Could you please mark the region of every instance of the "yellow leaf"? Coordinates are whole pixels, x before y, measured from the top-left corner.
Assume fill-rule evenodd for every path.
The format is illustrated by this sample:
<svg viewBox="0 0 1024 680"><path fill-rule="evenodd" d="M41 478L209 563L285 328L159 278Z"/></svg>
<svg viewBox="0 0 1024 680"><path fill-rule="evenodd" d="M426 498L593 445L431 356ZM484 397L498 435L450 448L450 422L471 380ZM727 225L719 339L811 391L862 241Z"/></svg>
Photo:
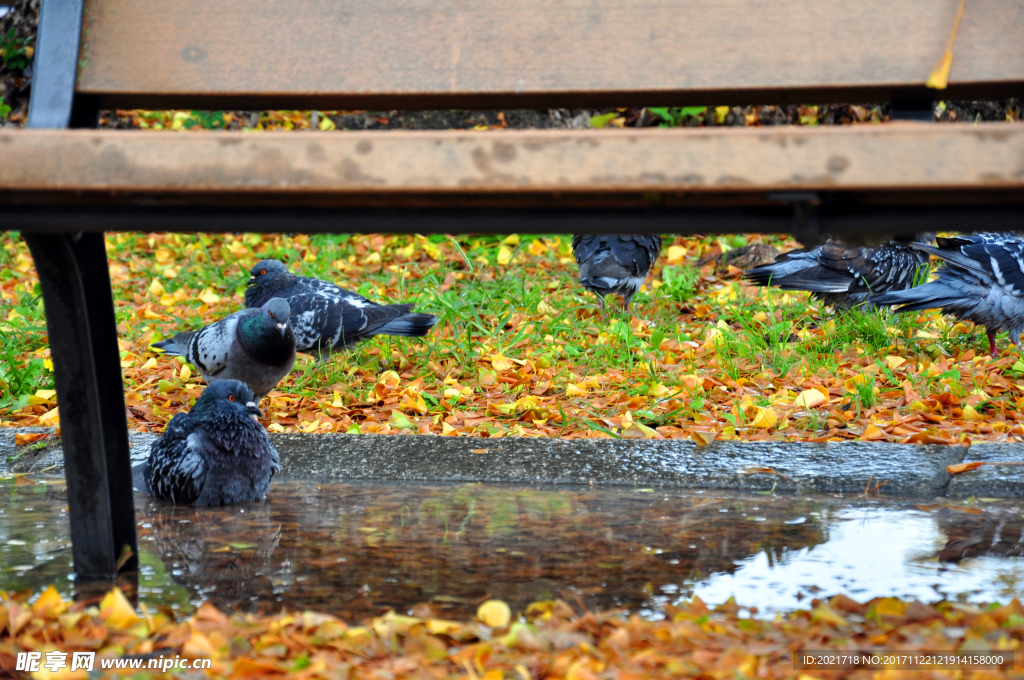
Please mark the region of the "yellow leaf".
<svg viewBox="0 0 1024 680"><path fill-rule="evenodd" d="M46 616L51 617L60 615L66 609L67 605L62 598L54 586L50 585L39 597L32 607L33 612L39 616Z"/></svg>
<svg viewBox="0 0 1024 680"><path fill-rule="evenodd" d="M518 245L520 241L520 237L516 234L512 234L503 239L502 243L510 246L514 246Z"/></svg>
<svg viewBox="0 0 1024 680"><path fill-rule="evenodd" d="M187 381L192 375L190 367L186 364L182 364L179 374L180 381Z"/></svg>
<svg viewBox="0 0 1024 680"><path fill-rule="evenodd" d="M567 386L565 394L570 397L575 396L581 396L586 395L586 390L581 384L579 385L571 383Z"/></svg>
<svg viewBox="0 0 1024 680"><path fill-rule="evenodd" d="M155 297L159 297L166 294L166 290L158 279L154 279L148 289L149 294Z"/></svg>
<svg viewBox="0 0 1024 680"><path fill-rule="evenodd" d="M339 392L335 390L333 394L334 398L333 402L332 402L331 406L335 408L340 408L344 407L344 403L341 398Z"/></svg>
<svg viewBox="0 0 1024 680"><path fill-rule="evenodd" d="M929 76L926 82L926 87L934 89L942 90L947 88L949 75L953 60L953 56L951 51L946 51L943 56L939 66L934 69Z"/></svg>
<svg viewBox="0 0 1024 680"><path fill-rule="evenodd" d="M500 372L509 370L515 365L512 360L499 354L491 355L491 365L495 370Z"/></svg>
<svg viewBox="0 0 1024 680"><path fill-rule="evenodd" d="M151 357L151 358L145 362L141 368L144 370L152 369L158 364L155 358Z"/></svg>
<svg viewBox="0 0 1024 680"><path fill-rule="evenodd" d="M883 438L886 434L874 424L869 424L862 433L860 439L868 441Z"/></svg>
<svg viewBox="0 0 1024 680"><path fill-rule="evenodd" d="M331 131L336 129L336 125L332 119L328 117L324 117L319 123L318 128L322 131Z"/></svg>
<svg viewBox="0 0 1024 680"><path fill-rule="evenodd" d="M774 409L770 408L757 407L758 409L752 423L754 427L765 429L768 429L774 427L778 421L778 416Z"/></svg>
<svg viewBox="0 0 1024 680"><path fill-rule="evenodd" d="M528 252L535 256L540 256L548 252L548 247L539 239L534 239L528 247Z"/></svg>
<svg viewBox="0 0 1024 680"><path fill-rule="evenodd" d="M676 264L682 262L687 253L687 248L677 245L673 245L668 248L667 255L669 264Z"/></svg>
<svg viewBox="0 0 1024 680"><path fill-rule="evenodd" d="M691 430L691 439L699 446L706 446L712 443L717 438L717 432L711 431Z"/></svg>
<svg viewBox="0 0 1024 680"><path fill-rule="evenodd" d="M897 356L889 355L885 359L888 366L891 370L895 370L907 362L905 358Z"/></svg>
<svg viewBox="0 0 1024 680"><path fill-rule="evenodd" d="M557 310L552 306L543 298L537 305L537 312L543 315L551 315L553 316L558 314Z"/></svg>
<svg viewBox="0 0 1024 680"><path fill-rule="evenodd" d="M497 260L498 264L502 266L506 266L510 263L512 256L512 252L503 244L499 249Z"/></svg>
<svg viewBox="0 0 1024 680"><path fill-rule="evenodd" d="M477 617L485 624L493 628L502 628L508 625L511 619L511 611L509 605L500 600L487 600L479 606L477 613Z"/></svg>
<svg viewBox="0 0 1024 680"><path fill-rule="evenodd" d="M44 414L39 417L39 421L50 422L59 422L59 411L58 407L56 407Z"/></svg>
<svg viewBox="0 0 1024 680"><path fill-rule="evenodd" d="M213 292L211 288L207 288L199 297L201 301L207 304L214 304L220 301L220 297Z"/></svg>
<svg viewBox="0 0 1024 680"><path fill-rule="evenodd" d="M813 620L821 621L836 626L848 626L849 624L847 620L827 605L821 605L813 611L812 616Z"/></svg>
<svg viewBox="0 0 1024 680"><path fill-rule="evenodd" d="M966 421L971 421L982 420L983 418L975 409L973 406L968 405L963 408L963 412L962 419Z"/></svg>
<svg viewBox="0 0 1024 680"><path fill-rule="evenodd" d="M815 389L808 389L800 392L795 401L795 406L806 408L813 408L826 402L825 396L819 391Z"/></svg>
<svg viewBox="0 0 1024 680"><path fill-rule="evenodd" d="M422 395L423 394L417 393L414 395L408 394L404 395L402 400L399 407L418 412L421 414L427 414L428 408Z"/></svg>
<svg viewBox="0 0 1024 680"><path fill-rule="evenodd" d="M141 620L137 615L134 609L119 588L114 588L104 597L100 604L99 618L109 626L123 629L133 626Z"/></svg>
<svg viewBox="0 0 1024 680"><path fill-rule="evenodd" d="M655 382L650 385L647 392L647 396L658 397L664 397L670 393L669 389L659 382Z"/></svg>
<svg viewBox="0 0 1024 680"><path fill-rule="evenodd" d="M170 381L164 380L158 380L158 388L159 392L165 394L175 392L180 390L180 386Z"/></svg>
<svg viewBox="0 0 1024 680"><path fill-rule="evenodd" d="M458 622L438 619L427 619L425 622L427 629L431 634L438 635L446 635L450 636L462 629L463 625Z"/></svg>
<svg viewBox="0 0 1024 680"><path fill-rule="evenodd" d="M39 389L34 395L48 401L52 401L56 396L56 390L51 390Z"/></svg>
<svg viewBox="0 0 1024 680"><path fill-rule="evenodd" d="M660 438L660 435L653 429L640 423L633 422L626 427L621 431L621 436L628 438L638 438L651 439Z"/></svg>
<svg viewBox="0 0 1024 680"><path fill-rule="evenodd" d="M875 613L879 615L886 616L902 617L908 605L904 602L897 598L891 597L880 599L875 605Z"/></svg>

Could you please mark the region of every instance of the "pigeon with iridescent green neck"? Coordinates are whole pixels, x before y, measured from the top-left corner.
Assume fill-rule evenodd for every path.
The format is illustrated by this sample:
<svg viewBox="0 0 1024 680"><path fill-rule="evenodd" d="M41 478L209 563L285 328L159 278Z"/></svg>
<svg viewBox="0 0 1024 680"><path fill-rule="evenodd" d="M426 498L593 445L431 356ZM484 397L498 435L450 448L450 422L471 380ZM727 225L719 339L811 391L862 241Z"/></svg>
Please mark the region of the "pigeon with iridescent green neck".
<svg viewBox="0 0 1024 680"><path fill-rule="evenodd" d="M170 355L181 356L199 370L207 384L226 379L240 380L252 390L257 404L289 373L294 363L296 350L294 333L291 327L289 302L281 298L272 298L260 307L237 312L197 331L182 332L170 339L151 344L151 349Z"/></svg>

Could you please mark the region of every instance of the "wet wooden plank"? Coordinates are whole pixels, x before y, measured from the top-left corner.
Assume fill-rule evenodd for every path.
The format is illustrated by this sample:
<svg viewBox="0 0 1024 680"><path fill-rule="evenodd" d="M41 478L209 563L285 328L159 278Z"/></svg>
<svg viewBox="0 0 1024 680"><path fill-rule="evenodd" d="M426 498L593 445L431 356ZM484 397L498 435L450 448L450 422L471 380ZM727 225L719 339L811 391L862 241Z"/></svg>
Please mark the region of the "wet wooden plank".
<svg viewBox="0 0 1024 680"><path fill-rule="evenodd" d="M174 196L179 204L207 202L214 194L239 196L248 204L285 200L302 201L325 195L345 196L347 205L379 205L381 196L404 196L407 205L425 196L479 196L478 204L501 202L499 197L529 194L585 194L597 197L615 193L674 192L698 197L719 194L734 197L777 191L948 192L1024 190L1024 126L997 123L974 126L900 123L837 128L792 128L503 131L239 133L233 132L154 133L81 130L0 130L0 202L10 202L17 194L48 192L101 194L116 202L147 193Z"/></svg>
<svg viewBox="0 0 1024 680"><path fill-rule="evenodd" d="M809 103L938 98L923 85L942 56L959 0L775 0L380 0L268 0L256 4L247 0L87 0L78 93L97 97L105 106L216 108L255 106L332 109L344 108L632 106ZM1021 94L1024 77L1024 0L969 0L956 38L948 98L999 98Z"/></svg>

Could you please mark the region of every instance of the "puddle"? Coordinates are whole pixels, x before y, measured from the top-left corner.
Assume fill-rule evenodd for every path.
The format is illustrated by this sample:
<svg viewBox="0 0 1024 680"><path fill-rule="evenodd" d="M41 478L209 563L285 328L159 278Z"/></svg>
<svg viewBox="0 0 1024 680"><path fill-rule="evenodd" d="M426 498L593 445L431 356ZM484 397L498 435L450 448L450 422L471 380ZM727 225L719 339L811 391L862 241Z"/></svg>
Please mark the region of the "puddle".
<svg viewBox="0 0 1024 680"><path fill-rule="evenodd" d="M860 600L887 594L930 601L961 595L978 601L1004 600L1020 594L1024 580L1024 511L1019 500L984 503L970 513L948 508L919 509L913 502L802 495L795 496L598 488L284 483L274 484L270 503L220 509L177 508L137 496L140 552L139 600L150 606L188 610L207 599L224 608L265 613L288 609L318 608L355 620L391 609L446 616L468 616L485 597L500 597L519 609L534 600L558 597L589 608L621 607L646 614L660 605L696 595L715 605L735 594L739 603L766 612L792 609L808 599L842 592ZM54 584L67 596L73 593L64 482L34 483L22 478L0 481L0 588L11 591Z"/></svg>

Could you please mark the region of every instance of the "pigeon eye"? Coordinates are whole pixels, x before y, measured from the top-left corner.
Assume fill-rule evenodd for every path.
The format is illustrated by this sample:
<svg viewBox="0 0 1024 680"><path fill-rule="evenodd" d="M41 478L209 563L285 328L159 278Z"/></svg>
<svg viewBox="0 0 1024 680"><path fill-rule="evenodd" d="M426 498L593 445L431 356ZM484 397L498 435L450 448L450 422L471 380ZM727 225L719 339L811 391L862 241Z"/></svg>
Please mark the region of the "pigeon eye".
<svg viewBox="0 0 1024 680"><path fill-rule="evenodd" d="M264 275L268 272L267 271L266 269L262 269L260 273L262 274L260 275Z"/></svg>
<svg viewBox="0 0 1024 680"><path fill-rule="evenodd" d="M228 398L228 400L232 402L236 401L236 399L235 395L229 395Z"/></svg>
<svg viewBox="0 0 1024 680"><path fill-rule="evenodd" d="M274 316L273 312L269 312L269 316L272 318L274 318Z"/></svg>

